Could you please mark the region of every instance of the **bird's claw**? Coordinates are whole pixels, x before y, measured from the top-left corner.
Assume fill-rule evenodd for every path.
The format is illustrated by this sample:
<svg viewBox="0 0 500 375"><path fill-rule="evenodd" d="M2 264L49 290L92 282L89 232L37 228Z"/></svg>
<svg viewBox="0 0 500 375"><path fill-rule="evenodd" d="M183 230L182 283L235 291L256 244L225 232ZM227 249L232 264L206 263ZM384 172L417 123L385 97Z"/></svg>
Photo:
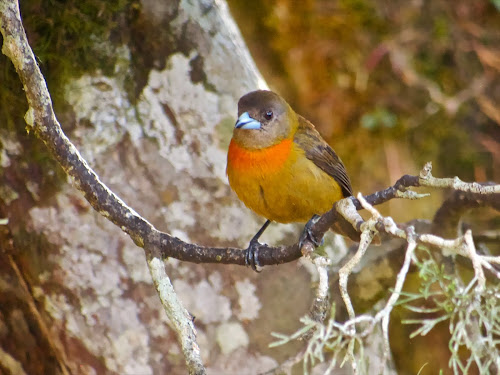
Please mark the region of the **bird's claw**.
<svg viewBox="0 0 500 375"><path fill-rule="evenodd" d="M246 266L250 266L253 270L257 272L262 272L257 267L261 267L258 260L258 254L259 248L262 244L258 242L258 240L254 238L250 242L249 246L246 250L245 258L245 262Z"/></svg>
<svg viewBox="0 0 500 375"><path fill-rule="evenodd" d="M324 242L324 238L322 238L318 240L314 234L312 232L312 228L318 221L320 217L319 215L314 215L306 224L302 233L299 239L299 247L301 250L306 240L311 242L317 247L321 246Z"/></svg>
<svg viewBox="0 0 500 375"><path fill-rule="evenodd" d="M258 240L262 234L270 224L272 222L268 219L264 224L254 236L251 240L245 254L245 264L250 267L257 272L262 272L256 267L261 267L258 260L258 251L261 244Z"/></svg>

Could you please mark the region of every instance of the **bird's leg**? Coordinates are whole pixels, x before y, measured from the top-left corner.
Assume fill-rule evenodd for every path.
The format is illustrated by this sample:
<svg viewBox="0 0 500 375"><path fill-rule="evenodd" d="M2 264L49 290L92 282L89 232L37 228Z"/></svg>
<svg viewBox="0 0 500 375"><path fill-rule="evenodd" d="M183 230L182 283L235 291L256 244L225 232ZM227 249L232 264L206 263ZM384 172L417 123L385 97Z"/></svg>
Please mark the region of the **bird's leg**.
<svg viewBox="0 0 500 375"><path fill-rule="evenodd" d="M320 246L324 243L324 239L318 240L313 234L311 230L312 226L319 220L320 216L315 214L306 224L302 233L299 239L299 247L301 250L305 240L308 240L312 242L316 247Z"/></svg>
<svg viewBox="0 0 500 375"><path fill-rule="evenodd" d="M245 263L246 265L251 267L254 271L259 272L256 267L260 267L258 260L258 251L260 244L258 240L263 233L272 221L267 220L264 224L254 236L251 240L247 249L246 248Z"/></svg>

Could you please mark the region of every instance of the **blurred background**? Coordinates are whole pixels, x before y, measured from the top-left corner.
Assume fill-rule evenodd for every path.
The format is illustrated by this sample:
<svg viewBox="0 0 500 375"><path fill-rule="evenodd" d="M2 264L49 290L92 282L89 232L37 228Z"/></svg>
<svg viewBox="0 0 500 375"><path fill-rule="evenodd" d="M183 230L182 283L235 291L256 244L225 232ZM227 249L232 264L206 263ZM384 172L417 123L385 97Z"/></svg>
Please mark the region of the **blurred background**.
<svg viewBox="0 0 500 375"><path fill-rule="evenodd" d="M425 162L432 161L434 175L438 177L458 176L464 181L500 181L500 2L496 0L457 1L313 0L256 0L251 3L243 0L228 0L230 8L261 71L272 89L277 91L301 114L310 119L342 158L351 177L355 192L371 193L391 185L404 174L418 174ZM396 309L391 324L391 345L398 373L407 374L449 372L448 327L444 323L424 337L408 338L415 327L399 324L402 319L409 318L408 311ZM403 222L416 218L431 219L448 192L435 191L424 201L393 201L379 207L381 212ZM490 209L472 211L466 219L475 231L500 227L499 213ZM406 290L417 290L421 282L415 274L406 281Z"/></svg>
<svg viewBox="0 0 500 375"><path fill-rule="evenodd" d="M272 89L279 92L298 112L312 121L341 157L346 165L356 192L371 193L391 185L404 174L417 174L425 162L433 161L433 175L441 177L457 176L466 181L500 181L500 2L496 0L459 1L309 0L256 0L251 3L243 0L228 0L230 8L259 67ZM425 203L392 201L381 210L401 222L417 217L430 219L442 198L437 192Z"/></svg>

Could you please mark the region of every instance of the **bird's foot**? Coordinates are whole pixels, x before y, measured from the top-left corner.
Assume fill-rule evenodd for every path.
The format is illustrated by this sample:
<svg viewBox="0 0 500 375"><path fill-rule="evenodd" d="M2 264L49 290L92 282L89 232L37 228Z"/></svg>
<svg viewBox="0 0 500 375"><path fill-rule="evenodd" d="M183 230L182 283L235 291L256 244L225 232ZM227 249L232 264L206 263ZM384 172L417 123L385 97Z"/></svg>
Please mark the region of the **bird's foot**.
<svg viewBox="0 0 500 375"><path fill-rule="evenodd" d="M264 224L254 236L251 240L249 245L246 250L245 259L245 264L250 267L257 272L262 272L256 267L261 267L258 260L258 251L261 244L258 240L262 234L270 224L271 222L270 220L266 220Z"/></svg>
<svg viewBox="0 0 500 375"><path fill-rule="evenodd" d="M250 266L253 270L257 272L262 272L257 268L261 267L258 260L258 254L259 248L262 244L255 238L253 238L250 242L249 246L248 247L245 251L246 251L245 258L245 262L246 266Z"/></svg>
<svg viewBox="0 0 500 375"><path fill-rule="evenodd" d="M314 224L320 219L320 215L314 215L306 224L302 233L299 239L299 248L302 249L303 245L304 245L306 240L310 241L311 242L317 247L321 246L324 242L324 238L318 239L314 235L311 230Z"/></svg>

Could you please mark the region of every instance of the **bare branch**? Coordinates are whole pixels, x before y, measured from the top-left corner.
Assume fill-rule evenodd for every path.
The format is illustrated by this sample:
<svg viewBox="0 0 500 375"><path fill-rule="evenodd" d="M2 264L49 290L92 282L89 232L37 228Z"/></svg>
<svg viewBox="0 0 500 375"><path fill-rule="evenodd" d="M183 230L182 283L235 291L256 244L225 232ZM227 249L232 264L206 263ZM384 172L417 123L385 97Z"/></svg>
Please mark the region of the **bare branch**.
<svg viewBox="0 0 500 375"><path fill-rule="evenodd" d="M305 349L302 349L293 356L284 361L284 362L277 367L265 372L258 374L259 375L278 375L291 374L293 366L303 360L305 352Z"/></svg>
<svg viewBox="0 0 500 375"><path fill-rule="evenodd" d="M482 76L474 78L469 86L452 96L450 96L443 92L437 83L422 75L413 67L408 54L396 39L395 40L390 42L386 43L386 52L388 52L393 69L402 79L405 84L412 86L419 87L427 91L431 100L438 104L449 114L454 115L459 109L461 105L471 99L482 95L490 80L487 76Z"/></svg>
<svg viewBox="0 0 500 375"><path fill-rule="evenodd" d="M138 246L160 249L163 257L172 257L180 260L198 263L216 263L245 265L245 252L237 248L216 248L199 246L186 243L165 233L159 232L146 220L129 207L104 185L64 134L53 112L49 93L27 41L20 21L14 22L14 18L7 15L14 11L4 4L2 32L4 36L4 53L11 58L23 83L29 104L26 120L60 163L68 175L72 177L76 187L81 190L93 208L129 234ZM405 192L408 187L419 186L424 178L426 186L433 186L440 181L432 177L429 170L422 178L407 175L398 180L394 186L366 197L367 202L374 205L402 196L401 192ZM262 266L285 263L298 259L301 255L300 247L296 244L288 247L271 247L263 244L259 249L259 262ZM336 207L334 207L313 226L312 231L316 238L321 238L324 234L339 218ZM351 198L353 204L359 211L362 207L357 199ZM406 199L420 196L412 194L403 195ZM356 228L361 223L358 219ZM498 188L491 189L496 192Z"/></svg>
<svg viewBox="0 0 500 375"><path fill-rule="evenodd" d="M500 243L500 230L496 231L497 230L488 230L481 232L474 235L475 240L479 242L485 242Z"/></svg>
<svg viewBox="0 0 500 375"><path fill-rule="evenodd" d="M83 192L86 198L94 209L117 225L131 237L138 246L148 247L147 239L150 234L154 233L152 225L140 216L126 204L100 181L97 175L89 166L63 132L54 114L51 99L43 76L37 64L25 33L21 20L18 1L0 0L0 28L4 41L2 52L11 59L23 84L29 106L25 119L28 125L32 127L37 135L41 138L68 175L72 177L76 187ZM148 264L156 287L163 305L177 332L190 374L204 374L205 371L195 339L196 335L189 313L184 309L173 291L162 261L157 257L148 257ZM149 250L147 255L155 253Z"/></svg>
<svg viewBox="0 0 500 375"><path fill-rule="evenodd" d="M320 256L318 256L311 260L316 267L318 272L318 285L316 289L316 295L313 301L312 306L310 310L310 315L312 319L319 322L323 322L327 315L329 305L328 300L328 293L329 289L328 280L328 269L331 265L330 259Z"/></svg>
<svg viewBox="0 0 500 375"><path fill-rule="evenodd" d="M463 238L466 245L466 249L469 259L471 259L475 275L478 281L478 286L477 284L476 290L478 297L481 295L485 288L486 280L484 272L482 266L481 258L477 254L476 250L472 236L472 233L469 229L465 234Z"/></svg>
<svg viewBox="0 0 500 375"><path fill-rule="evenodd" d="M446 199L435 213L432 224L432 233L447 238L453 238L460 234L459 231L459 226L462 216L468 211L476 208L488 206L500 211L500 199L494 194L485 194L456 190ZM484 186L491 186L491 184L480 184Z"/></svg>
<svg viewBox="0 0 500 375"><path fill-rule="evenodd" d="M396 284L394 290L391 295L384 308L376 314L375 321L382 320L382 331L384 339L384 360L381 365L381 374L383 371L383 366L389 359L390 354L389 331L389 321L392 310L399 298L411 263L414 251L416 247L415 235L413 227L409 227L407 230L408 245L406 251L405 259L402 267L397 276Z"/></svg>
<svg viewBox="0 0 500 375"><path fill-rule="evenodd" d="M290 336L279 335L280 341L274 345L282 344L303 336L304 330L312 333L305 351L302 355L305 367L316 360L325 361L322 350L326 347L333 348L333 353L344 352L344 361L350 362L353 372L357 373L364 362L361 348L358 353L353 349L357 345L363 345L362 340L373 333L376 328L380 323L384 339L383 350L383 359L378 370L383 373L390 354L388 326L391 312L401 296L403 286L416 250L418 244L437 247L446 254L455 254L466 257L472 261L475 276L461 294L466 295L469 289L475 286L473 294L475 302L466 308L470 311L483 311L478 307L487 296L486 282L484 268L488 269L500 280L500 273L493 268L492 263L500 264L500 257L485 256L477 254L470 230L465 235L452 240L447 240L431 234L416 234L413 226L409 226L404 230L398 227L392 218L383 216L359 194L357 200L373 217L361 224L362 240L356 253L339 272L339 281L342 297L346 305L350 319L340 324L331 319L326 323L315 322L308 317L301 318L305 327ZM367 314L356 316L347 289L347 280L354 267L359 263L366 250L366 243L376 231L384 232L391 237L404 239L407 243L405 258L397 277L395 286L386 303L385 307L373 316ZM487 332L488 342L485 342L475 313L473 318L465 324L462 320L456 324L467 325L462 328L452 330L459 335L470 335L474 334L478 337L463 340L464 336L454 337L455 346L461 345L465 342L487 348L494 347L495 343L491 338L492 329L488 325ZM342 204L339 213L350 218L350 222L356 224L356 216L349 212L351 208L349 204ZM422 326L419 332L433 326L439 322L448 319L453 320L446 314L431 321L429 326ZM499 356L493 351L486 359L476 358L476 363L484 363L488 365L491 358ZM337 354L333 354L328 370L332 369L337 364ZM450 322L450 329L454 323Z"/></svg>
<svg viewBox="0 0 500 375"><path fill-rule="evenodd" d="M362 229L361 240L356 253L339 271L339 285L342 298L346 306L350 320L355 318L355 314L353 306L347 291L347 287L348 277L361 260L376 233L374 228L378 218L374 217L362 224ZM358 194L358 198L362 204L365 202L361 194Z"/></svg>
<svg viewBox="0 0 500 375"><path fill-rule="evenodd" d="M484 185L475 182L471 183L464 182L457 177L451 178L437 178L433 177L431 173L432 167L432 163L428 161L420 173L419 186L426 186L438 188L450 188L461 191L482 194L500 194L500 184Z"/></svg>
<svg viewBox="0 0 500 375"><path fill-rule="evenodd" d="M183 352L190 374L205 374L206 372L201 361L200 349L196 341L196 330L193 323L193 318L185 308L177 297L169 278L165 271L165 263L158 255L148 252L147 255L148 264L152 278L168 317L172 323L175 330L178 334Z"/></svg>
<svg viewBox="0 0 500 375"><path fill-rule="evenodd" d="M26 299L31 313L37 322L44 337L45 337L50 348L59 365L60 370L63 375L69 375L70 373L68 369L66 353L62 344L58 339L53 337L49 328L42 317L37 307L36 303L23 275L16 263L10 254L6 254L10 265L20 284L23 292L27 297Z"/></svg>

